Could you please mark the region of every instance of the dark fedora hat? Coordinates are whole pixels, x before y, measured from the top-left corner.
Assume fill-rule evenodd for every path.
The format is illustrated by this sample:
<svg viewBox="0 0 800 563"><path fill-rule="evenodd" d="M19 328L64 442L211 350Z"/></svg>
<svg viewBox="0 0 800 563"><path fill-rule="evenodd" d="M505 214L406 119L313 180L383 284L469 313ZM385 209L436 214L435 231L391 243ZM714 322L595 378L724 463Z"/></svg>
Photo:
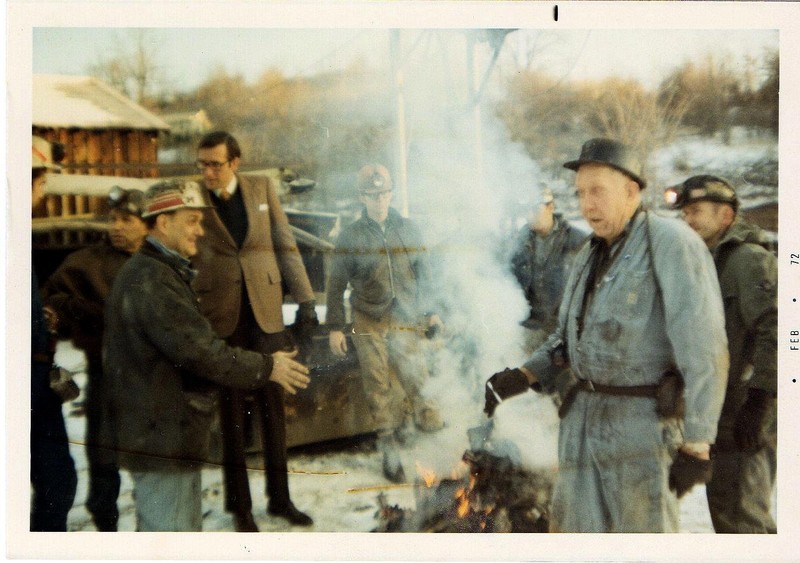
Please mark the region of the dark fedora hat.
<svg viewBox="0 0 800 563"><path fill-rule="evenodd" d="M594 138L583 144L579 158L562 165L566 168L577 171L581 165L591 163L605 164L620 171L638 183L641 189L646 188L646 182L642 177L642 164L629 147L615 140L604 138Z"/></svg>

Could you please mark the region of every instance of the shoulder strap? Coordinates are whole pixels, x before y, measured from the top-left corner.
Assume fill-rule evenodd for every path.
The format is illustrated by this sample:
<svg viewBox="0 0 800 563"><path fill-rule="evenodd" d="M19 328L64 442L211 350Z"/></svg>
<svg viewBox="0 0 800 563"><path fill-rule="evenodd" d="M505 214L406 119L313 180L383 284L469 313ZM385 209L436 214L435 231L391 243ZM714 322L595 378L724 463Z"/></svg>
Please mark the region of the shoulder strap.
<svg viewBox="0 0 800 563"><path fill-rule="evenodd" d="M664 298L659 279L656 263L656 256L653 249L649 210L645 210L645 226L647 246L651 259L653 270L655 283L657 292L660 294L662 302L662 307L664 304Z"/></svg>
<svg viewBox="0 0 800 563"><path fill-rule="evenodd" d="M650 230L650 211L648 210L644 212L644 231L647 238L647 251L650 255L650 260L653 264L653 276L656 281L656 289L661 295L662 302L664 298L664 294L661 291L661 284L658 280L658 270L656 267L656 254L653 250L653 236Z"/></svg>
<svg viewBox="0 0 800 563"><path fill-rule="evenodd" d="M652 264L656 290L660 296L663 310L666 316L666 305L663 292L661 286L656 265L656 255L653 249L649 210L646 210L645 225L646 236L648 251L650 255ZM676 363L673 350L673 367ZM676 366L675 370L680 373Z"/></svg>

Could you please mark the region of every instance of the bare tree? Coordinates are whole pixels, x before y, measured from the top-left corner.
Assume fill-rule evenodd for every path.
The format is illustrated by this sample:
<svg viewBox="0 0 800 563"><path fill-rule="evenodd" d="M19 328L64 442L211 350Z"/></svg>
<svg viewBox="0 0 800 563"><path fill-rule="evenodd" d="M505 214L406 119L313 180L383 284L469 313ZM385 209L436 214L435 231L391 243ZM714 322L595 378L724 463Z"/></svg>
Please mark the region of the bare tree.
<svg viewBox="0 0 800 563"><path fill-rule="evenodd" d="M691 100L690 99L674 100L670 98L660 101L657 95L647 91L636 81L613 79L609 79L590 87L588 93L592 101L586 118L597 134L617 139L633 147L644 162L655 147L667 144L673 140L679 129L682 118Z"/></svg>
<svg viewBox="0 0 800 563"><path fill-rule="evenodd" d="M730 56L717 56L709 54L698 63L688 62L671 73L662 83L659 89L664 102L681 105L688 104L684 109L684 125L696 128L703 135L713 135L721 132L726 139L731 125L730 110L748 80L747 73L738 73Z"/></svg>
<svg viewBox="0 0 800 563"><path fill-rule="evenodd" d="M158 53L156 32L144 29L134 29L116 37L114 43L108 51L98 55L98 60L87 68L89 73L105 81L139 103L150 106L166 83L162 69L158 61Z"/></svg>
<svg viewBox="0 0 800 563"><path fill-rule="evenodd" d="M555 175L560 171L562 163L570 158L576 146L580 145L585 136L585 129L582 123L585 108L576 91L570 84L562 82L545 73L533 71L521 71L506 82L506 97L497 104L496 111L498 117L505 123L512 141L523 143L529 155L543 167Z"/></svg>
<svg viewBox="0 0 800 563"><path fill-rule="evenodd" d="M644 165L643 176L648 177L647 163L654 150L673 141L681 126L681 121L691 101L689 98L674 100L670 98L660 100L657 94L644 90L638 82L618 79L608 79L590 88L589 94L592 100L588 110L587 121L597 135L617 139L633 148ZM644 194L647 203L654 204L660 195L656 190L650 190Z"/></svg>
<svg viewBox="0 0 800 563"><path fill-rule="evenodd" d="M776 50L765 53L764 71L768 74L764 82L758 92L759 101L766 107L769 115L768 121L768 125L773 132L777 135L778 131L779 117L779 100L780 78L780 53Z"/></svg>

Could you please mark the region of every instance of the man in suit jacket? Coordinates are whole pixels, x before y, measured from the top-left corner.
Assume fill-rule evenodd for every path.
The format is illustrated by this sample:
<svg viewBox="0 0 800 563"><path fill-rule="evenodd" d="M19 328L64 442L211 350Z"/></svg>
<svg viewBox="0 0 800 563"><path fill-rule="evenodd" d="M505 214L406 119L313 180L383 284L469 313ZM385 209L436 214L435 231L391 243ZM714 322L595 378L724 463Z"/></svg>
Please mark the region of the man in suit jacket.
<svg viewBox="0 0 800 563"><path fill-rule="evenodd" d="M299 303L298 322L307 329L317 325L314 294L285 213L281 206L276 189L267 178L254 178L237 175L242 153L236 139L226 131L208 133L199 143L197 164L215 207L205 210L204 225L207 233L201 240L196 262L199 273L195 285L201 309L219 335L233 345L266 353L296 348L295 344L284 325L282 312L283 294L281 281L284 280L295 301ZM252 512L245 453L246 394L236 389L223 387L220 396L220 406L226 510L232 513L237 531L258 531ZM314 521L291 503L288 486L285 418L282 388L275 383L255 392L261 426L266 467L266 493L269 499L268 513L285 518L294 525L309 526Z"/></svg>

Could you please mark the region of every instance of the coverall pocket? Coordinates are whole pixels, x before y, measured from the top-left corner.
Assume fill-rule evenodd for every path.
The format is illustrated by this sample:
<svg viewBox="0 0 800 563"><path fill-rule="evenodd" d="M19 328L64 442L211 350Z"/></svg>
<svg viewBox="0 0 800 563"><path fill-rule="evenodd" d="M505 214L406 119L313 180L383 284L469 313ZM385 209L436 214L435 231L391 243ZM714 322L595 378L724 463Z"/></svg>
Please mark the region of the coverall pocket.
<svg viewBox="0 0 800 563"><path fill-rule="evenodd" d="M633 319L639 317L649 304L650 298L652 294L652 285L646 282L651 270L633 271L618 272L617 277L622 279L617 279L618 288L614 293L614 297L611 301L610 308L614 316L624 319Z"/></svg>

